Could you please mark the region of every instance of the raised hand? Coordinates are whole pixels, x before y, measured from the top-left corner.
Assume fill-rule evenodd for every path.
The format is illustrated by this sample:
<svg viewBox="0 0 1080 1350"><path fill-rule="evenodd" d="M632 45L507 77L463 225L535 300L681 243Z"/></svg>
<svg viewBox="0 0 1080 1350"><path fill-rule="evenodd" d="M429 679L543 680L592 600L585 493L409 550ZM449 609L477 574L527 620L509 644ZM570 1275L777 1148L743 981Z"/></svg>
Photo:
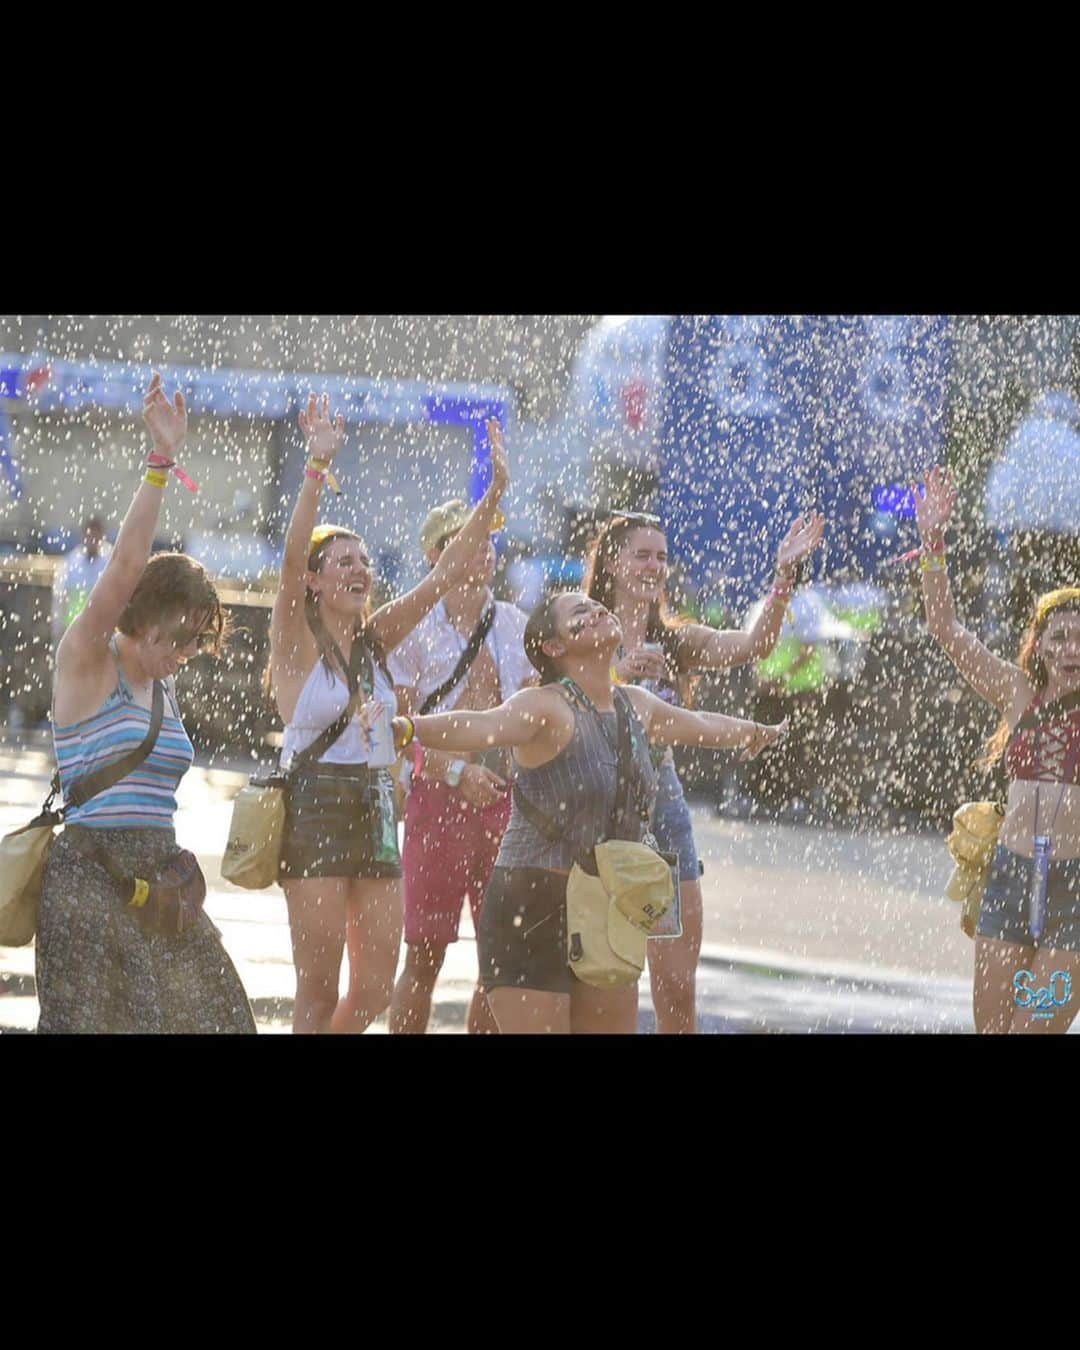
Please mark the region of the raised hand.
<svg viewBox="0 0 1080 1350"><path fill-rule="evenodd" d="M492 488L496 497L501 497L509 483L508 457L503 440L501 428L497 419L489 419L486 424L486 429L491 451L492 477Z"/></svg>
<svg viewBox="0 0 1080 1350"><path fill-rule="evenodd" d="M739 756L740 761L750 761L757 757L761 752L775 744L782 737L788 732L789 719L785 718L780 724L770 725L758 724L750 743Z"/></svg>
<svg viewBox="0 0 1080 1350"><path fill-rule="evenodd" d="M810 513L796 518L779 547L776 560L777 571L791 571L799 561L810 554L820 543L823 537L825 518L822 513Z"/></svg>
<svg viewBox="0 0 1080 1350"><path fill-rule="evenodd" d="M183 394L177 390L171 403L162 389L161 374L154 371L143 404L142 416L151 436L155 451L168 460L175 460L177 453L187 434L187 414Z"/></svg>
<svg viewBox="0 0 1080 1350"><path fill-rule="evenodd" d="M944 531L950 521L956 494L951 470L936 465L927 476L922 495L915 484L910 484L914 501L917 527L924 547L942 547Z"/></svg>
<svg viewBox="0 0 1080 1350"><path fill-rule="evenodd" d="M328 395L324 394L321 401L321 409L315 394L310 392L306 409L302 408L298 414L298 423L305 438L307 451L310 456L330 462L340 450L345 438L345 426L343 416L336 412L333 422L329 417L328 406Z"/></svg>

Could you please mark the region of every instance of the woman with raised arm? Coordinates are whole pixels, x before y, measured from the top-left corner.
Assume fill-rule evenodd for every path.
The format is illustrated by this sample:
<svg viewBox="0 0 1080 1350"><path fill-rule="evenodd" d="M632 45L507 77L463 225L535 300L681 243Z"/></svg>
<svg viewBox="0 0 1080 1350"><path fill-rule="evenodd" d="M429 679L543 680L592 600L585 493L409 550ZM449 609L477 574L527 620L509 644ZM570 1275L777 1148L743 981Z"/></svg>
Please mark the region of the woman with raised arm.
<svg viewBox="0 0 1080 1350"><path fill-rule="evenodd" d="M799 563L821 542L825 518L817 513L797 518L778 548L774 583L753 625L748 630L722 630L674 619L667 611L663 595L668 568L667 542L658 516L618 511L603 528L590 554L584 590L614 613L624 637L615 654L614 671L620 683L641 684L674 706L689 702L691 672L728 668L767 657L776 645ZM649 943L648 965L658 1032L668 1034L696 1032L696 971L702 942L703 908L700 877L704 870L697 853L690 814L669 747L653 752L659 781L652 829L662 850L679 855L682 936Z"/></svg>
<svg viewBox="0 0 1080 1350"><path fill-rule="evenodd" d="M487 423L493 470L491 486L435 566L413 590L371 612L372 562L361 538L349 529L315 525L320 493L346 434L342 416L329 417L327 396L319 406L313 393L298 417L309 457L300 494L287 532L280 584L272 613L270 685L285 727L280 766L289 777L279 877L287 898L297 983L293 1029L295 1033L362 1032L390 1005L402 930L401 875L389 764L394 759L390 723L397 701L386 658L447 592L464 582L486 536L503 522L496 506L508 483L506 455L497 421ZM349 991L339 1002L338 991L342 954L348 947Z"/></svg>
<svg viewBox="0 0 1080 1350"><path fill-rule="evenodd" d="M54 742L66 806L65 827L50 854L40 895L35 960L41 1032L255 1032L254 1019L240 980L202 906L206 886L193 855L177 850L174 829L177 785L193 761L193 748L181 721L174 685L176 670L201 650L219 650L225 619L215 588L201 564L180 553L150 554L169 471L191 484L175 461L188 429L183 397L178 391L170 403L155 371L143 404L143 418L154 442L145 475L124 520L109 561L86 606L64 635L57 650L53 708ZM84 796L93 778L106 785Z"/></svg>
<svg viewBox="0 0 1080 1350"><path fill-rule="evenodd" d="M781 736L787 725L768 726L670 705L643 688L614 685L611 664L624 634L609 609L581 592L550 596L531 614L525 633L526 654L541 675L541 687L522 690L496 709L396 719L394 732L404 745L414 736L427 748L475 752L492 746L512 747L517 770L511 817L484 900L478 934L478 955L482 984L501 1033L634 1032L636 1023L638 985L603 991L576 979L567 960L566 881L575 858L604 837L640 841L644 833L641 804L650 812L658 780L648 747L681 744L742 749L750 759ZM628 721L632 748L628 790L617 806L617 708ZM556 842L533 822L535 812L563 822L565 834Z"/></svg>
<svg viewBox="0 0 1080 1350"><path fill-rule="evenodd" d="M1077 1004L1071 992L1080 971L1080 587L1061 588L1040 597L1021 641L1016 664L992 654L957 618L947 572L945 534L956 497L950 471L933 468L921 493L912 485L922 549L920 563L928 629L969 684L1001 714L1001 721L980 762L990 768L1002 754L1009 785L1007 804L981 907L975 938L974 1017L978 1033L1064 1034L1076 1016ZM1049 989L1049 1002L1034 995Z"/></svg>

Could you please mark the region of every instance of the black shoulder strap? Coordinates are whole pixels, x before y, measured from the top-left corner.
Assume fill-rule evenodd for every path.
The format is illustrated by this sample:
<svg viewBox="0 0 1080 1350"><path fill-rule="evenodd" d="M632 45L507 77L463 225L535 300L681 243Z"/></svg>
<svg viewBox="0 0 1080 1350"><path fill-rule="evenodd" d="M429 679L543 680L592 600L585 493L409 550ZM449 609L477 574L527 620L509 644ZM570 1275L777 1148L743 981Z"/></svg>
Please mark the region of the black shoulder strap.
<svg viewBox="0 0 1080 1350"><path fill-rule="evenodd" d="M150 721L146 735L140 745L112 764L95 771L78 779L65 794L65 808L58 814L62 817L70 807L80 807L91 798L117 783L147 758L156 742L163 718L164 704L164 684L160 681L154 680ZM59 786L59 773L53 780L55 787Z"/></svg>
<svg viewBox="0 0 1080 1350"><path fill-rule="evenodd" d="M371 673L371 656L363 633L354 638L346 671L349 699L345 709L334 722L321 733L312 744L294 756L289 772L291 773L316 761L341 737L355 714L361 695L360 666L366 665L371 688L373 688L373 677Z"/></svg>
<svg viewBox="0 0 1080 1350"><path fill-rule="evenodd" d="M466 646L452 675L425 699L418 715L426 715L441 702L443 698L457 686L475 660L492 626L496 612L494 600L483 613Z"/></svg>

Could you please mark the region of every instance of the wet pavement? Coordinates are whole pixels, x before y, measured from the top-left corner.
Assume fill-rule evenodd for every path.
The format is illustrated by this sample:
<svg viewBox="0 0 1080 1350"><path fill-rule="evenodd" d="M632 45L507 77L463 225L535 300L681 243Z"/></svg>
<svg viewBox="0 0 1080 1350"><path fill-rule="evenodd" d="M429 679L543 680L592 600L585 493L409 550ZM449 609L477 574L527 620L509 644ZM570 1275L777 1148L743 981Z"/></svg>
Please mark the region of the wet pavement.
<svg viewBox="0 0 1080 1350"><path fill-rule="evenodd" d="M698 979L700 1028L707 1034L971 1033L971 942L960 933L958 907L942 895L950 864L940 836L853 834L837 830L723 819L707 804L692 805L697 840L704 866L705 943ZM206 906L249 993L261 1033L288 1032L295 988L284 895L276 886L260 892L240 891L220 878L220 861L229 826L232 795L247 778L235 761L227 767L195 768L180 785L177 840L198 853L210 887ZM25 746L0 745L0 832L27 823L46 794L52 763L41 742L29 737ZM460 942L450 949L434 1000L430 1032L461 1035L476 968L475 941L466 913ZM31 1031L37 1020L32 948L0 948L0 1031ZM641 980L640 1032L655 1029L647 979ZM370 1034L386 1034L385 1016L370 1028Z"/></svg>

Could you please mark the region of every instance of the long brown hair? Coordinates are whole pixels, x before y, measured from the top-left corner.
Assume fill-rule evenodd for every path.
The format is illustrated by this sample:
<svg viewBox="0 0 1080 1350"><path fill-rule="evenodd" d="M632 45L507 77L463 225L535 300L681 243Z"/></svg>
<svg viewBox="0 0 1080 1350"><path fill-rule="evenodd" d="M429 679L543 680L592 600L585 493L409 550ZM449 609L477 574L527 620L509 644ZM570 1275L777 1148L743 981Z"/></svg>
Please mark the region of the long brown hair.
<svg viewBox="0 0 1080 1350"><path fill-rule="evenodd" d="M618 557L627 540L634 531L645 528L661 528L648 525L639 520L622 518L616 515L602 527L589 553L586 565L584 588L589 597L603 604L606 608L615 613L616 586L614 571ZM646 630L646 641L661 644L665 656L673 670L679 671L679 647L678 630L689 621L669 613L665 597L650 602Z"/></svg>
<svg viewBox="0 0 1080 1350"><path fill-rule="evenodd" d="M305 586L305 618L319 650L321 662L330 680L338 663L333 640L320 615L317 595ZM348 538L363 542L360 536L344 527L326 526L318 528L312 538L319 540L308 554L307 570L314 572L321 571L328 548L336 538ZM372 612L372 598L370 590L354 636L364 636L374 661L381 666L391 682L382 647L367 629ZM263 692L267 699L272 699L272 662L268 661L263 678ZM341 669L341 677L348 682L348 671ZM343 653L347 661L350 653Z"/></svg>
<svg viewBox="0 0 1080 1350"><path fill-rule="evenodd" d="M1060 611L1080 613L1080 587L1064 587L1045 594L1037 600L1033 614L1020 642L1017 662L1040 694L1048 682L1048 673L1043 662L1036 653L1036 646L1054 613ZM988 769L992 767L1005 750L1010 737L1010 729L1007 719L1003 717L992 736L987 741L982 754L976 761L978 767Z"/></svg>

